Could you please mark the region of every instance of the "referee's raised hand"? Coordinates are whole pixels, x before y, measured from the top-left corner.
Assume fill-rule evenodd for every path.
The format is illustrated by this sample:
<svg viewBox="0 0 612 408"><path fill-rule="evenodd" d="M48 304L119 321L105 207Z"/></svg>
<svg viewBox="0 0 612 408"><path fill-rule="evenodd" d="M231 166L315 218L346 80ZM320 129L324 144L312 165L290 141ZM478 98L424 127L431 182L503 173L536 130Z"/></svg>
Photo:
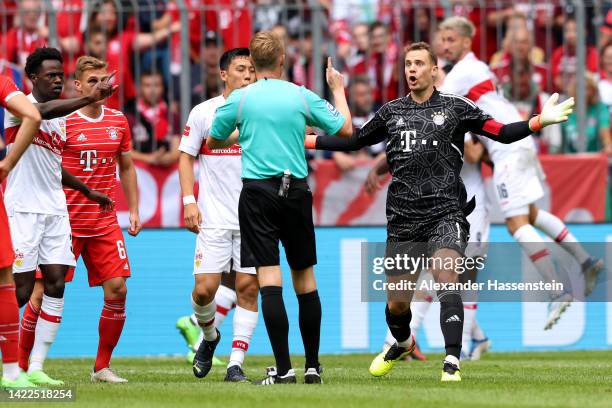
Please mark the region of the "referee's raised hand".
<svg viewBox="0 0 612 408"><path fill-rule="evenodd" d="M332 91L343 89L344 91L344 78L342 74L333 67L331 57L328 57L327 63L326 74L326 80L329 86Z"/></svg>

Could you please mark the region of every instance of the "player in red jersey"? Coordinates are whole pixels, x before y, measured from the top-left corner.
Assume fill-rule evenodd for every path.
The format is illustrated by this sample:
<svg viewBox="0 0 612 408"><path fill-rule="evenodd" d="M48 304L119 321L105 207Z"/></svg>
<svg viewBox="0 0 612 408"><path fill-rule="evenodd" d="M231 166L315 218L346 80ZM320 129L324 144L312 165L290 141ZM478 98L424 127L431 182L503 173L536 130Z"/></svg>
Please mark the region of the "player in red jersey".
<svg viewBox="0 0 612 408"><path fill-rule="evenodd" d="M126 278L130 276L130 268L122 232L118 224L116 212L104 212L71 190L65 189L72 233L75 259L82 255L87 269L90 286L102 286L104 291L104 304L99 325L99 343L95 366L90 378L95 382L127 382L109 368L111 354L119 339L125 320ZM131 135L127 120L122 113L104 106L103 99L66 116L66 143L62 154L63 166L89 187L106 194L115 202L116 169L118 164L121 182L128 201L130 216L129 235L137 236L141 228L138 212L138 194L135 169L131 157ZM78 58L75 74L77 91L83 94L89 94L96 84L107 80L109 76L106 63L90 56ZM71 269L66 278L67 282L71 280L75 269ZM35 293L32 300L35 305L38 300Z"/></svg>
<svg viewBox="0 0 612 408"><path fill-rule="evenodd" d="M116 213L104 213L70 190L66 190L74 247L75 257L82 255L87 268L90 287L102 285L104 293L104 304L99 323L99 344L94 369L91 375L92 382L128 382L111 371L109 367L112 351L118 342L125 320L126 278L130 276L130 268L122 232L117 221ZM86 184L108 194L111 198L115 200L116 170L118 164L120 180L128 202L130 226L127 233L135 237L141 230L138 208L138 192L136 172L130 152L132 148L130 129L126 118L121 112L105 107L102 101L90 105L68 116L66 120L67 140L63 155L64 165ZM85 56L78 59L75 74L77 91L87 95L98 82L104 81L109 76L106 63L95 58Z"/></svg>
<svg viewBox="0 0 612 408"><path fill-rule="evenodd" d="M0 348L2 356L2 375L1 386L5 388L20 388L33 386L25 373L21 373L17 362L18 358L18 343L19 313L12 270L14 255L7 216L2 195L0 190ZM41 123L41 116L37 109L25 96L8 77L0 74L0 106L22 120L21 125L16 135L12 148L5 158L0 161L0 183L6 178L32 141Z"/></svg>

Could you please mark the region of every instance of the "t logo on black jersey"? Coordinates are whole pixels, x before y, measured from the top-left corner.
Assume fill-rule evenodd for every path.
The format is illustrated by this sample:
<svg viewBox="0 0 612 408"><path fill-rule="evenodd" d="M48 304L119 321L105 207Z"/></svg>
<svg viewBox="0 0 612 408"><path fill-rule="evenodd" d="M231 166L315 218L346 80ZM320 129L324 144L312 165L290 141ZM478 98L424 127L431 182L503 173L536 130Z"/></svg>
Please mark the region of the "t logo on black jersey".
<svg viewBox="0 0 612 408"><path fill-rule="evenodd" d="M402 131L401 134L401 144L403 151L407 152L412 150L411 149L410 144L414 144L417 142L415 141L416 135L416 130L411 130L409 131Z"/></svg>

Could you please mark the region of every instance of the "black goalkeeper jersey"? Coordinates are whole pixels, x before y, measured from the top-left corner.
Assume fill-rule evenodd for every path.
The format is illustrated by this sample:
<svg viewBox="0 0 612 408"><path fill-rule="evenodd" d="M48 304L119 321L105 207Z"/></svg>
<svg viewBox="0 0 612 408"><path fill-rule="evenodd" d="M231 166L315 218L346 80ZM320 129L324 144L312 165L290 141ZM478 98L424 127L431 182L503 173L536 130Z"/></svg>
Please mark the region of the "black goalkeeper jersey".
<svg viewBox="0 0 612 408"><path fill-rule="evenodd" d="M464 135L467 131L482 133L486 122L492 119L468 100L460 96L442 93L435 90L430 99L420 104L414 101L409 95L387 103L359 131L358 135L361 143L369 145L387 139L386 150L387 160L392 179L388 190L387 203L387 218L389 223L398 227L428 222L443 215L462 210L466 200L465 188L460 176L463 161Z"/></svg>

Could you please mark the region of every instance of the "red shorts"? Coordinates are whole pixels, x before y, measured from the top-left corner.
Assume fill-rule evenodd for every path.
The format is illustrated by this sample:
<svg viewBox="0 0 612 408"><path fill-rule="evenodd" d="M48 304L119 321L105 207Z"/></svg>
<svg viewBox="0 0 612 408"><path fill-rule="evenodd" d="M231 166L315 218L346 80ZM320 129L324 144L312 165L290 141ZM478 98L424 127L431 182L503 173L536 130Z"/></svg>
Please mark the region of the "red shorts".
<svg viewBox="0 0 612 408"><path fill-rule="evenodd" d="M87 270L89 286L99 286L105 281L117 277L130 277L130 268L123 235L121 229L118 227L106 235L91 237L73 237L73 250L75 259L82 257ZM70 267L66 275L65 281L70 283L73 279L74 273L74 268ZM37 269L36 279L43 277Z"/></svg>
<svg viewBox="0 0 612 408"><path fill-rule="evenodd" d="M14 259L14 251L12 245L12 241L9 226L8 219L3 201L2 193L0 193L0 269L11 267L13 263Z"/></svg>

